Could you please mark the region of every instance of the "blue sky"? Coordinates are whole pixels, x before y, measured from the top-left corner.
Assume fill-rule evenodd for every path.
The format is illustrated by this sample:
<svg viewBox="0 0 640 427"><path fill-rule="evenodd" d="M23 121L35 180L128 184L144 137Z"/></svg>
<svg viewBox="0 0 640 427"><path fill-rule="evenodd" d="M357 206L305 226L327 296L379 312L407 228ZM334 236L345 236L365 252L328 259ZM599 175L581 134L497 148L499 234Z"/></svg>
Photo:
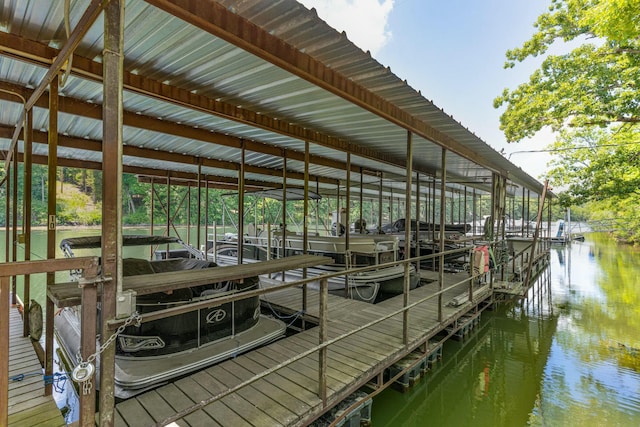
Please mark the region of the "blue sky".
<svg viewBox="0 0 640 427"><path fill-rule="evenodd" d="M550 0L300 0L306 7L316 7L319 16L340 31L345 30L349 39L365 50L370 50L374 58L417 90L497 150L503 149L509 159L534 177L542 179L549 157L549 153L520 153L520 151L541 150L554 140L550 132L543 130L530 140L507 144L499 125L500 110L493 109L493 100L507 87L512 89L524 81L540 63L539 59L528 60L512 69L503 69L507 49L518 47L532 35L536 18L548 8Z"/></svg>

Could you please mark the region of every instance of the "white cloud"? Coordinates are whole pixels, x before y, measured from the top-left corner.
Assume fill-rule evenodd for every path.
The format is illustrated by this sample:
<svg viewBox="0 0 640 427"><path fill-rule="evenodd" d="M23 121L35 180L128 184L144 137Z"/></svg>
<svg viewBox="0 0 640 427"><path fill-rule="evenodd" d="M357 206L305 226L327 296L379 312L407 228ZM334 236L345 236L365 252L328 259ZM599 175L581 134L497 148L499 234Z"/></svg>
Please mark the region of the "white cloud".
<svg viewBox="0 0 640 427"><path fill-rule="evenodd" d="M315 8L320 18L324 20L331 26L341 32L346 31L348 39L365 51L369 50L373 56L388 42L392 35L387 27L389 14L393 8L394 0L297 0L308 8Z"/></svg>

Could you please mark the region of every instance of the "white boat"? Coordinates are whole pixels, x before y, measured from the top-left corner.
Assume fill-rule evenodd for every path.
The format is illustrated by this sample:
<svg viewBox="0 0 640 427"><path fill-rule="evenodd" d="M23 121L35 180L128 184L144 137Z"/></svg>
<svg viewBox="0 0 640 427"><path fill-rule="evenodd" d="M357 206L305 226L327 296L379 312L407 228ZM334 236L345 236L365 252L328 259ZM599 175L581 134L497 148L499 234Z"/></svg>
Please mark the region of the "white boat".
<svg viewBox="0 0 640 427"><path fill-rule="evenodd" d="M282 337L286 331L286 326L282 321L261 315L259 296L233 302L127 327L116 339L115 374L115 397L127 398L165 383L175 378L206 367ZM258 277L238 283L216 283L142 295L136 297L136 311L142 314L257 288ZM163 272L215 268L215 263L202 259L171 258L150 261L142 259L123 259L123 276L147 276L151 287L155 282L154 275ZM79 365L80 335L80 306L61 309L55 317L54 325L59 343L74 366ZM171 237L145 236L123 236L123 245L150 245L182 244L179 239ZM73 248L100 248L100 236L62 240L61 247L68 256L73 256ZM183 244L186 251L204 258L202 253Z"/></svg>
<svg viewBox="0 0 640 427"><path fill-rule="evenodd" d="M331 257L335 264L307 269L307 277L342 271L346 269L372 266L370 270L329 279L329 293L369 302L374 302L379 294L394 295L403 293L405 272L403 265L390 266L375 268L376 265L397 261L399 246L397 236L353 234L349 236L349 250L344 236L308 236L306 243L306 253ZM299 255L305 253L305 241L302 235L288 232L283 236L281 232L275 231L270 239L264 231L255 236L245 235L243 241L243 262L247 263L287 256ZM208 254L210 258L221 264L237 264L237 239L217 241ZM300 280L303 276L303 270L293 270L285 273L285 278L280 275L274 278L287 281ZM419 279L414 267L410 265L410 289L418 287ZM310 282L309 287L318 289L319 282ZM267 284L270 280L262 280Z"/></svg>

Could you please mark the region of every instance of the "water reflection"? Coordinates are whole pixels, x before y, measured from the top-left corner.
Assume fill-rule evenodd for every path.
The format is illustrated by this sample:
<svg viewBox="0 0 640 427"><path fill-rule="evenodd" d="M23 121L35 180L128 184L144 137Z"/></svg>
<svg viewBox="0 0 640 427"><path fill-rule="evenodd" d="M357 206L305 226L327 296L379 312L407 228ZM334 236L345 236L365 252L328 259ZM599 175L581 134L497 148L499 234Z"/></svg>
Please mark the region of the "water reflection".
<svg viewBox="0 0 640 427"><path fill-rule="evenodd" d="M640 253L635 249L618 246L606 236L588 235L586 242L574 242L570 248L554 247L551 253L551 267L538 281L536 294L530 293L528 300L483 315L480 329L465 342L450 342L445 345L443 363L410 392L403 394L388 389L375 399L373 407L373 422L375 426L471 425L478 426L551 426L600 425L631 426L640 425L640 290L636 278L640 276Z"/></svg>

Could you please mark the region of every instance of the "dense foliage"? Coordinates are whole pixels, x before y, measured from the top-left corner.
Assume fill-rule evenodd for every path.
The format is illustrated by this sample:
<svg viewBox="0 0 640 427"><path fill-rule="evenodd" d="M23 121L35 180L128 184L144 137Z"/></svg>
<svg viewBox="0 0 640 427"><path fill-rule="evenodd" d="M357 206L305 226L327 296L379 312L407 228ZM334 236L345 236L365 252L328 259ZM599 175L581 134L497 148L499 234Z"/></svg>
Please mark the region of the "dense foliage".
<svg viewBox="0 0 640 427"><path fill-rule="evenodd" d="M544 127L549 127L558 132L558 137L552 149L557 154L551 164L550 179L553 186L565 188L566 192L560 200L563 205L586 204L594 216L602 220L606 218L621 238L633 242L640 242L640 219L636 220L638 203L640 178L640 135L637 125L640 121L640 0L552 0L549 11L538 17L535 34L520 47L507 52L507 68L534 56L546 55L541 67L530 76L530 80L513 90L505 89L502 95L495 100L495 107L506 107L501 117L501 127L509 141L517 141L532 136ZM563 50L567 53L549 53Z"/></svg>

